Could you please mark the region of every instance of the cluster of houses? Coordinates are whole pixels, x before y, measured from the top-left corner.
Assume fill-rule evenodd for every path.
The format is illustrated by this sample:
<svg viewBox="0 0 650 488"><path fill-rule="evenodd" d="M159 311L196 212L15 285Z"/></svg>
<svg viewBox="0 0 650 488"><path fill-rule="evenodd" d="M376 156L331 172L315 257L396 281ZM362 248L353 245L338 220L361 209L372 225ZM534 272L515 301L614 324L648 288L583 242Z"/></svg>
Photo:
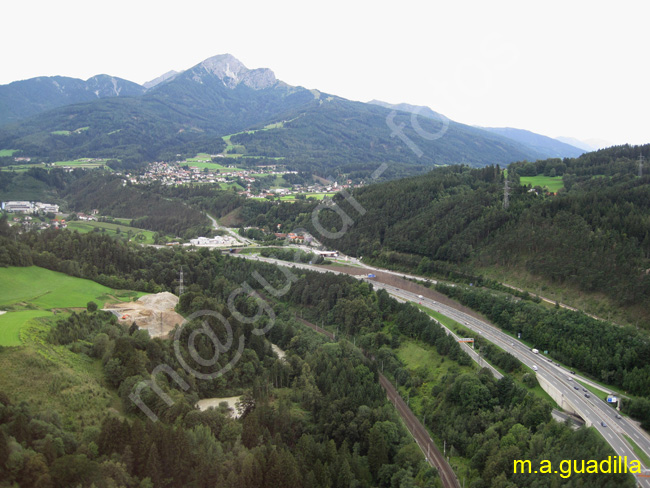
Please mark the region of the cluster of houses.
<svg viewBox="0 0 650 488"><path fill-rule="evenodd" d="M27 231L34 230L43 230L48 228L63 229L67 228L67 224L65 219L60 219L56 218L49 221L42 221L38 219L32 219L32 217L24 214L20 217L13 217L13 225L17 225L22 226L23 229Z"/></svg>
<svg viewBox="0 0 650 488"><path fill-rule="evenodd" d="M275 237L279 239L289 239L294 242L304 242L305 240L305 236L303 235L292 233L274 233ZM308 242L312 240L309 238Z"/></svg>
<svg viewBox="0 0 650 488"><path fill-rule="evenodd" d="M224 182L228 183L227 174L211 171L204 171L199 168L193 167L184 168L179 165L174 163L155 162L150 164L142 175L135 175L127 174L126 177L131 183L138 184L145 184L158 181L165 185L178 185L192 183L208 183L215 184Z"/></svg>
<svg viewBox="0 0 650 488"><path fill-rule="evenodd" d="M59 205L41 202L21 201L9 201L1 203L1 209L9 213L33 214L44 213L59 213Z"/></svg>
<svg viewBox="0 0 650 488"><path fill-rule="evenodd" d="M154 182L160 182L164 185L178 185L194 183L213 184L224 184L244 183L247 187L238 193L249 198L257 198L274 197L298 194L328 192L334 192L353 187L351 179L341 185L337 182L324 184L300 185L295 185L291 188L281 188L265 189L260 192L252 192L251 185L260 175L269 176L267 175L279 176L298 173L294 171L281 170L275 165L258 166L249 170L234 168L229 168L222 170L194 167L192 163L180 162L175 163L155 162L149 164L145 172L139 175L126 173L124 183L129 182L135 184L146 184Z"/></svg>
<svg viewBox="0 0 650 488"><path fill-rule="evenodd" d="M276 166L269 166L257 167L253 170L246 170L235 168L229 168L222 170L195 167L188 163L181 162L175 163L155 162L148 165L146 171L140 175L126 174L127 181L136 184L145 184L158 181L165 185L177 185L193 183L200 183L215 184L224 183L228 184L243 181L250 184L256 180L253 174L276 175L282 175L296 172L288 171L278 171Z"/></svg>

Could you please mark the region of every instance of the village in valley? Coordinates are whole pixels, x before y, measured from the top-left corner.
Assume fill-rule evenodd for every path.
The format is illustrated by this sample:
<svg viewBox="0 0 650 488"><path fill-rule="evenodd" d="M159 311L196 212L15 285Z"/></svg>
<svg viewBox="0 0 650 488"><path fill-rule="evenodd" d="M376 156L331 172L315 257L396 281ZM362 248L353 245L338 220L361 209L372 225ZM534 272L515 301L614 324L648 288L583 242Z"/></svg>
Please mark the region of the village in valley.
<svg viewBox="0 0 650 488"><path fill-rule="evenodd" d="M362 186L362 184L354 185L351 179L341 184L337 181L330 181L320 178L316 181L311 181L307 183L291 183L284 178L287 175L298 175L297 171L289 170L280 165L259 165L249 169L239 168L232 165L223 166L212 162L214 156L204 155L199 155L195 158L173 163L167 162L153 162L148 165L143 173L139 174L128 173L124 175L127 182L140 185L158 182L169 186L189 184L197 184L218 185L223 189L233 188L240 194L249 198L263 198L304 194L308 196L312 194L317 197L330 196L341 190Z"/></svg>

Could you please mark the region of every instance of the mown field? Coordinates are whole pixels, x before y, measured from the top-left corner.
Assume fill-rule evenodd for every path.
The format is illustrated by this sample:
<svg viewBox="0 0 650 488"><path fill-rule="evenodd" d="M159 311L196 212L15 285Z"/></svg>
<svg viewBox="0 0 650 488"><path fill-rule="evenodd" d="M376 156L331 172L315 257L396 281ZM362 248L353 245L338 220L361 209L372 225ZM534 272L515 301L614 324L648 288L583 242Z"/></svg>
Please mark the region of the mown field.
<svg viewBox="0 0 650 488"><path fill-rule="evenodd" d="M70 221L68 224L68 229L77 231L81 233L87 233L95 231L95 229L100 229L100 231L112 236L118 236L127 239L130 233L130 240L138 243L147 244L154 244L154 232L133 227L128 226L128 224L117 224L104 222L88 221Z"/></svg>
<svg viewBox="0 0 650 488"><path fill-rule="evenodd" d="M189 158L182 164L186 164L191 167L202 168L200 169L206 168L224 173L236 171L246 171L242 168L230 167L224 166L218 163L212 162L212 158L209 154L199 153L193 158Z"/></svg>
<svg viewBox="0 0 650 488"><path fill-rule="evenodd" d="M101 159L82 158L77 160L69 161L58 161L53 163L56 167L65 166L79 168L98 168L111 169L104 164L108 161L107 160Z"/></svg>
<svg viewBox="0 0 650 488"><path fill-rule="evenodd" d="M548 189L549 192L555 193L564 187L563 180L561 176L557 176L553 177L541 175L539 175L532 177L528 177L524 176L520 177L520 183L523 185L532 185L532 187L539 186Z"/></svg>
<svg viewBox="0 0 650 488"><path fill-rule="evenodd" d="M55 310L86 307L88 301L95 301L101 309L107 301L127 301L142 295L142 293L122 290L114 290L89 280L74 277L34 266L25 268L16 267L0 268L0 309L8 313L0 315L0 346L13 346L21 344L21 334L23 329L42 317L53 317Z"/></svg>

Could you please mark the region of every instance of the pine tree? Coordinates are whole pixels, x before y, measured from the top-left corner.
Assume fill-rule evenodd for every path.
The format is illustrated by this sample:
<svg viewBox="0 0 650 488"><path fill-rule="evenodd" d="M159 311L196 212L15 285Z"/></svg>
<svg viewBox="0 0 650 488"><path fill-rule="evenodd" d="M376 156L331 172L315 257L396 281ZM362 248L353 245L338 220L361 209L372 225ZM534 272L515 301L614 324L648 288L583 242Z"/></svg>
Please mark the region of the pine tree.
<svg viewBox="0 0 650 488"><path fill-rule="evenodd" d="M160 458L157 447L155 441L150 447L144 472L146 476L150 478L155 488L161 487L162 476L161 475L162 468Z"/></svg>
<svg viewBox="0 0 650 488"><path fill-rule="evenodd" d="M371 473L376 481L380 469L384 464L388 464L389 460L389 447L377 423L370 431L369 436L368 462Z"/></svg>

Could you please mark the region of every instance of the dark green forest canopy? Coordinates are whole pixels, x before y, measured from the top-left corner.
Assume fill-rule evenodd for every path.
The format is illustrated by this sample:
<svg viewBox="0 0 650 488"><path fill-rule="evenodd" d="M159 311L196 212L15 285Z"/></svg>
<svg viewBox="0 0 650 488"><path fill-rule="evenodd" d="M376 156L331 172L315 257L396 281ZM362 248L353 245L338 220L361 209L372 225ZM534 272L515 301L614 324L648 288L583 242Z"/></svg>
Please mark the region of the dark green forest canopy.
<svg viewBox="0 0 650 488"><path fill-rule="evenodd" d="M183 314L202 309L217 310L233 324L234 336L244 335L247 346L241 359L225 377L199 381L184 372L169 340L152 339L134 328L118 327L114 317L103 312L74 314L58 322L46 340L102 361L103 375L122 400L128 421L108 416L101 425L78 436L61 427L55 412L45 414L6 395L0 396L0 468L6 481L28 485L34 477L53 486L110 486L109 480L139 486L239 486L344 487L356 481L359 486L435 486L435 472L426 466L417 446L410 439L379 386L377 365L346 340L333 345L299 325L293 313L296 308L328 327L338 323L342 334L353 337L371 354L383 360L385 373L408 387L411 397L420 396L418 374L407 370L394 353L402 340L422 340L447 360L466 367L472 363L453 338L413 306L395 301L384 291L374 292L371 285L346 276L305 272L273 306L277 320L266 338L287 351L287 362L275 357L267 340L253 331L253 325L240 322L227 305L228 295L244 282L261 287L251 276L255 270L278 290L287 278L276 266L237 259L204 249L196 252L139 247L98 235L63 232L32 233L14 238L6 227L0 225L3 258L34 261L80 275L93 272L99 279L120 287L174 289L181 264L189 287L178 305ZM600 438L587 430L576 433L550 419L550 405L506 378L496 381L487 373L462 374L453 366L424 405L428 427L471 465L473 486L486 487L507 480L519 486L536 486L548 480L538 475L516 477L512 472L513 459L603 459L612 453ZM160 374L159 382L175 401L170 407L151 391L142 398L160 419L153 425L131 401L128 394L160 364L169 364L191 386L187 391ZM233 393L233 389L245 390L245 412L241 420L230 419L221 409L201 413L192 408L197 399ZM596 477L590 486L634 486L629 476L611 475ZM201 333L194 344L202 358L214 357L214 343ZM246 316L254 315L258 305L242 296L236 306ZM196 322L183 331L181 345L202 325ZM233 348L219 356L219 366L228 363L236 352ZM585 475L574 475L567 486L580 486ZM209 322L215 334L224 334L218 324ZM181 357L189 359L188 351L182 348Z"/></svg>
<svg viewBox="0 0 650 488"><path fill-rule="evenodd" d="M650 274L646 272L650 267L650 176L638 177L638 158L642 153L647 160L650 156L649 145L639 147L621 146L586 154L578 158L514 164L509 167L510 191L510 208L503 209L504 172L497 167L479 169L457 166L441 168L421 176L372 185L355 190L352 194L355 202L339 194L335 201L354 223L337 240L321 236L311 216L318 203L305 201L292 204L241 200L240 216L246 224L274 230L281 223L283 229L306 228L329 246L353 255L371 259L377 263L427 274L446 275L450 270L463 271L478 277L483 267L494 266L524 270L551 282L584 291L602 293L620 306L636 308L643 322L650 322ZM552 170L563 178L565 188L555 196L518 184L520 174L545 174ZM342 230L342 219L338 212L322 210L317 221L328 232ZM233 208L237 202L217 198L212 201L214 210L225 212Z"/></svg>

